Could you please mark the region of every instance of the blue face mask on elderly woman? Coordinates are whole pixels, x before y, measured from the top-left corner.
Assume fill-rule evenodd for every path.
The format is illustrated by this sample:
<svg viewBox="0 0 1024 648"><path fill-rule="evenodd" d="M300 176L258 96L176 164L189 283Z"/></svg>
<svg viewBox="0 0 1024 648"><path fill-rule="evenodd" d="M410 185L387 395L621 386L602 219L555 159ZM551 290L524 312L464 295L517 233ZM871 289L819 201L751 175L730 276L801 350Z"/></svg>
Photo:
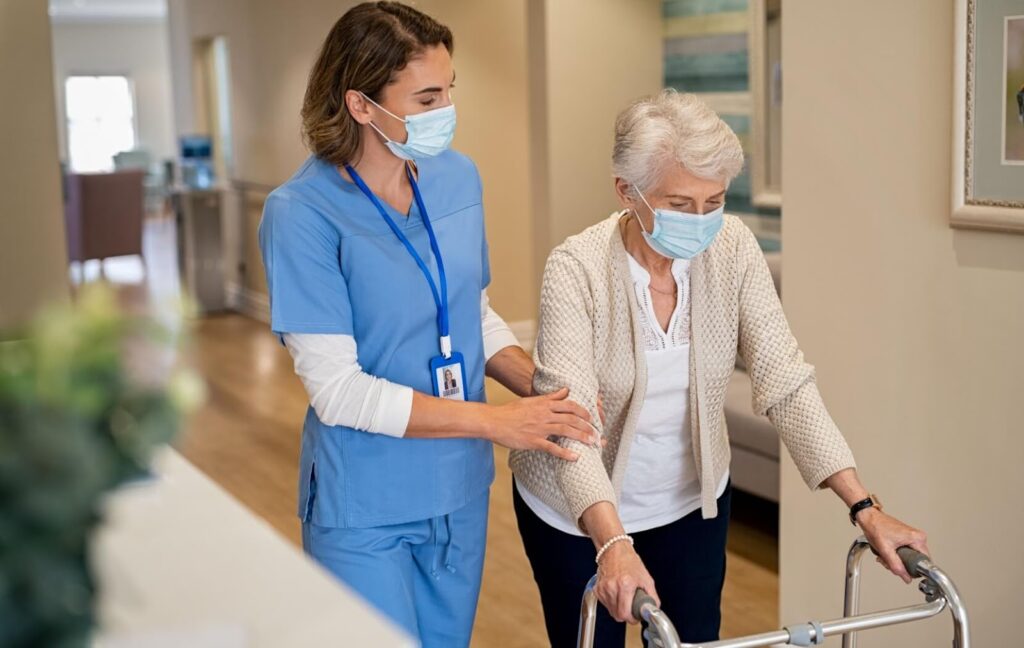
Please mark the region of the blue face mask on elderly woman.
<svg viewBox="0 0 1024 648"><path fill-rule="evenodd" d="M710 246L723 224L724 204L710 213L702 215L664 209L654 209L637 188L637 193L654 215L653 232L647 232L638 213L634 211L646 241L650 247L663 256L675 259L691 259Z"/></svg>
<svg viewBox="0 0 1024 648"><path fill-rule="evenodd" d="M407 141L403 143L393 141L378 127L373 122L369 123L386 141L386 145L396 157L406 160L412 160L433 157L448 149L454 136L456 121L456 114L454 104L416 114L410 115L403 119L395 115L368 97L365 93L361 93L365 99L392 117L404 123L407 131Z"/></svg>

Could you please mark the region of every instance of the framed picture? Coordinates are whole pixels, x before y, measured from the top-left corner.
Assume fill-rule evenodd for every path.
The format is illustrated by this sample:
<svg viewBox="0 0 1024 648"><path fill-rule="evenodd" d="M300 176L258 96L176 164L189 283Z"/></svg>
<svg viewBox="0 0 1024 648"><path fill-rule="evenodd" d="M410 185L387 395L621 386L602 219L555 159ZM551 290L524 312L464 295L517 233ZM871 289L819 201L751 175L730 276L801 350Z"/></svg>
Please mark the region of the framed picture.
<svg viewBox="0 0 1024 648"><path fill-rule="evenodd" d="M782 62L781 58L782 0L751 0L748 9L750 18L749 37L749 72L751 101L752 105L750 121L752 194L751 201L756 207L781 208L782 204L781 152L782 102Z"/></svg>
<svg viewBox="0 0 1024 648"><path fill-rule="evenodd" d="M955 23L955 54L953 148L953 203L951 226L956 227L1024 233L1024 0L957 0Z"/></svg>

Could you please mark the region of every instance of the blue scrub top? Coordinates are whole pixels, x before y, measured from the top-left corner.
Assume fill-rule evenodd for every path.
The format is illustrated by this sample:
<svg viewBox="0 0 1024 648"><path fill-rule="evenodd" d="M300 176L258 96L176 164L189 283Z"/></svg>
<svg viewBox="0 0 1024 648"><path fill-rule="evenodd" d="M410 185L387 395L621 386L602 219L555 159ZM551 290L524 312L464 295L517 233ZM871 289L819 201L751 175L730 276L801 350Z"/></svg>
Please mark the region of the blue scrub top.
<svg viewBox="0 0 1024 648"><path fill-rule="evenodd" d="M357 344L359 364L368 373L431 395L430 360L440 354L436 306L424 275L369 199L330 164L311 156L292 177L268 196L259 232L271 306L271 329L276 333L352 334ZM482 439L425 439L399 438L322 424L311 406L306 414L302 437L298 516L320 526L362 528L404 523L452 513L486 491L494 477L492 444ZM464 354L468 401L485 402L480 296L490 279L480 177L471 159L449 150L436 157L418 161L418 183L446 268L453 349ZM381 201L438 281L437 265L415 200L407 217ZM310 483L315 469L316 495L310 503Z"/></svg>

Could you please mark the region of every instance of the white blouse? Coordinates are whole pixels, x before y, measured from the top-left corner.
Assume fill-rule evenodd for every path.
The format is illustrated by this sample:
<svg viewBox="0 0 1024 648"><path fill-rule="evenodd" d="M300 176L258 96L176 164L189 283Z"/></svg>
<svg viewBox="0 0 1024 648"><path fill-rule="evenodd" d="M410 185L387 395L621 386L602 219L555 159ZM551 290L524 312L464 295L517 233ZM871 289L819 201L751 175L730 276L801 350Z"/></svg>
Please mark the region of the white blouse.
<svg viewBox="0 0 1024 648"><path fill-rule="evenodd" d="M649 286L650 274L630 255L628 261L633 278L648 375L646 396L638 419L636 436L630 449L618 508L619 518L628 534L668 525L701 507L701 489L691 442L689 410L690 294L688 260L675 260L671 267L677 288L676 305L666 330L662 330L655 314ZM552 527L569 534L582 535L574 521L570 521L517 483L517 489L531 510ZM723 493L728 482L728 472L718 485L716 497Z"/></svg>

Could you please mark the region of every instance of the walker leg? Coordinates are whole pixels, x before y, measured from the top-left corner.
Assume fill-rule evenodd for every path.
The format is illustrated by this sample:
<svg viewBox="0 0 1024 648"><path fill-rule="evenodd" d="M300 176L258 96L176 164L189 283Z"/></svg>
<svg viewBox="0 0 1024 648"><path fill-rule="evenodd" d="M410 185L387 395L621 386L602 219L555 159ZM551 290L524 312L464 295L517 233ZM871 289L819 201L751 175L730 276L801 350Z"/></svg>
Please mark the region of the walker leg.
<svg viewBox="0 0 1024 648"><path fill-rule="evenodd" d="M580 622L578 632L577 648L592 648L594 643L597 611L597 597L594 589L597 579L597 575L594 575L587 584L584 593L581 604L581 611Z"/></svg>
<svg viewBox="0 0 1024 648"><path fill-rule="evenodd" d="M862 556L870 547L865 537L861 536L854 541L849 550L846 563L846 573L844 603L844 617L856 616L859 612L859 594ZM852 631L842 634L842 648L856 648L856 633Z"/></svg>

